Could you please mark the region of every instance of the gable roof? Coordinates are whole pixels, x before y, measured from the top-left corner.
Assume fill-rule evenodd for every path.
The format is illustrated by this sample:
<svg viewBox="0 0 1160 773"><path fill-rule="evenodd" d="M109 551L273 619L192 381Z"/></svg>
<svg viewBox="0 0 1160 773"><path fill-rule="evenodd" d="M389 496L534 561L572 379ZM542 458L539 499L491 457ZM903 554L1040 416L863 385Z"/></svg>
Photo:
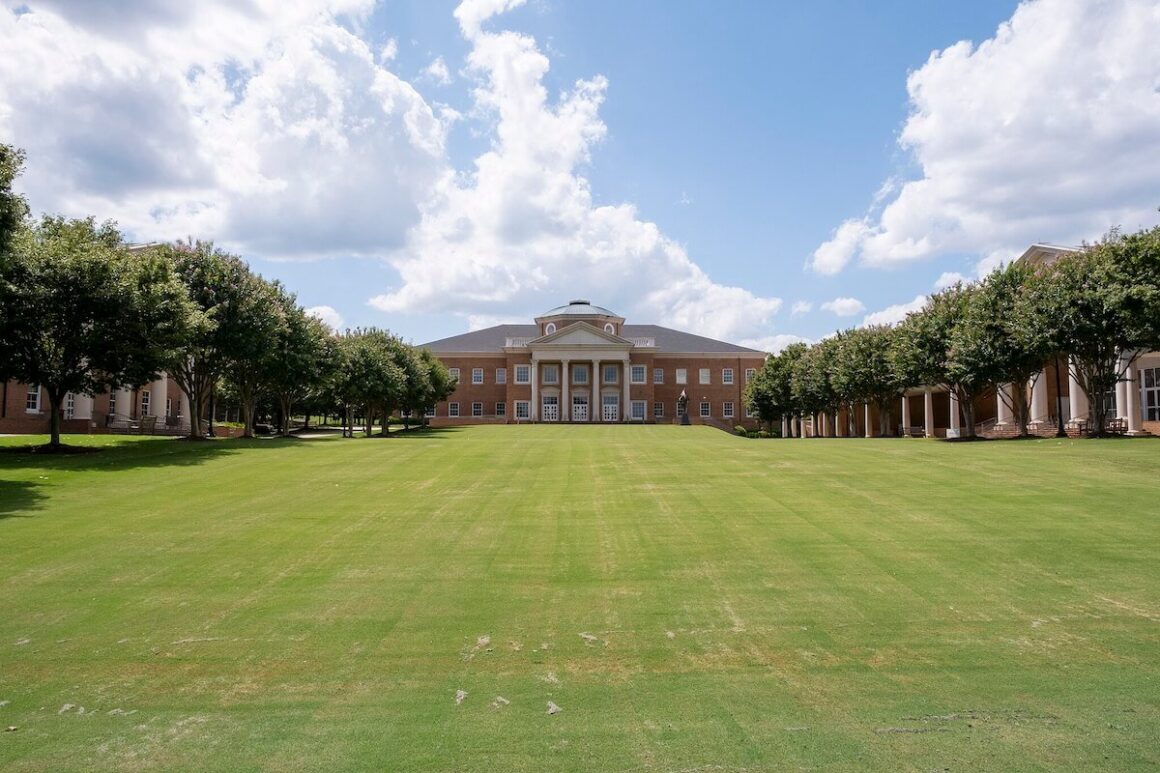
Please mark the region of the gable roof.
<svg viewBox="0 0 1160 773"><path fill-rule="evenodd" d="M658 354L699 353L751 355L765 355L762 351L656 325L642 325L624 324L621 329L621 336L626 339L649 336L655 340L656 348L651 350ZM436 354L481 353L503 353L508 338L521 338L534 339L539 336L539 327L533 324L503 324L426 343L421 345ZM569 328L552 335L558 336Z"/></svg>
<svg viewBox="0 0 1160 773"><path fill-rule="evenodd" d="M631 341L598 328L584 321L579 321L554 332L532 340L528 344L568 344L574 342L586 344L597 343L619 345L631 345Z"/></svg>

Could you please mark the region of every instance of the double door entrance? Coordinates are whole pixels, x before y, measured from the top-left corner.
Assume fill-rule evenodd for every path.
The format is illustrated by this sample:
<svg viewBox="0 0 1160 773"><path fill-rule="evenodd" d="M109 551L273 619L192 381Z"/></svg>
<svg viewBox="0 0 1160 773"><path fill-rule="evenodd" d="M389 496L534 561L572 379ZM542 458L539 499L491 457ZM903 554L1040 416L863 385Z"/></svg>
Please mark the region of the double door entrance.
<svg viewBox="0 0 1160 773"><path fill-rule="evenodd" d="M590 399L588 395L574 395L571 399L571 422L588 423L590 419ZM601 406L600 421L608 423L615 423L619 421L620 403L618 395L604 395L601 399ZM541 422L561 422L560 402L558 396L543 396L541 404Z"/></svg>

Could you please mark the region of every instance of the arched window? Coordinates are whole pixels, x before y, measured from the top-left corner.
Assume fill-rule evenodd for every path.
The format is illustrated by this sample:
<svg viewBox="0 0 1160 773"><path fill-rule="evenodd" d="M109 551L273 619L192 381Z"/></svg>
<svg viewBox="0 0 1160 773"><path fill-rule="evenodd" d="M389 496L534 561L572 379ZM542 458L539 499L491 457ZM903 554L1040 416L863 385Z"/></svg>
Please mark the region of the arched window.
<svg viewBox="0 0 1160 773"><path fill-rule="evenodd" d="M550 335L556 332L557 328L555 323L547 323L545 327L545 335Z"/></svg>
<svg viewBox="0 0 1160 773"><path fill-rule="evenodd" d="M604 332L611 334L615 334L615 329L613 323L606 323L604 326Z"/></svg>

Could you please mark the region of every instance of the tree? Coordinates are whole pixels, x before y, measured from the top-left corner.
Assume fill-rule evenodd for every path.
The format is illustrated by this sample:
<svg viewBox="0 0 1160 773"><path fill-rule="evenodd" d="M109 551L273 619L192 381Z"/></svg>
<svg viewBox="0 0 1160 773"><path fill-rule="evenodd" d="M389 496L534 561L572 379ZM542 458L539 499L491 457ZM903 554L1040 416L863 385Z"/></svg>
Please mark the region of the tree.
<svg viewBox="0 0 1160 773"><path fill-rule="evenodd" d="M0 339L7 341L8 352L0 363L0 379L12 378L44 388L50 405L50 448L60 449L61 407L66 393L89 394L126 385L137 386L156 377L180 341L187 335L192 310L169 265L151 253L128 253L113 223L95 224L94 219L68 220L58 217L47 217L17 233L7 257L0 266Z"/></svg>
<svg viewBox="0 0 1160 773"><path fill-rule="evenodd" d="M271 387L272 377L284 352L280 346L288 336L289 317L294 307L293 300L285 303L285 294L279 284L268 282L248 270L238 278L240 283L229 312L223 319L231 330L231 335L222 337L223 353L229 378L236 389L240 406L244 437L254 437L254 411L261 389Z"/></svg>
<svg viewBox="0 0 1160 773"><path fill-rule="evenodd" d="M892 359L903 386L941 385L958 400L967 437L974 437L974 399L990 386L989 374L977 368L977 363L960 358L956 360L952 339L955 327L964 318L966 306L977 289L971 285L957 284L931 296L921 310L910 314L896 327L892 343Z"/></svg>
<svg viewBox="0 0 1160 773"><path fill-rule="evenodd" d="M872 326L847 330L836 337L836 349L831 379L836 394L852 409L859 403L869 403L877 407L879 419L878 435L885 436L892 434L890 420L894 407L904 392L904 387L895 369L891 356L893 329L888 326Z"/></svg>
<svg viewBox="0 0 1160 773"><path fill-rule="evenodd" d="M788 346L776 355L767 358L762 368L751 382L752 390L746 389L746 403L750 410L758 414L763 421L771 422L784 416L796 415L800 410L794 401L792 386L795 366L808 348L804 343L795 343Z"/></svg>
<svg viewBox="0 0 1160 773"><path fill-rule="evenodd" d="M831 371L837 344L835 338L828 338L808 347L794 364L791 381L791 391L793 404L804 413L811 415L821 413L832 414L837 408L840 401L831 381Z"/></svg>
<svg viewBox="0 0 1160 773"><path fill-rule="evenodd" d="M366 435L371 436L375 416L382 406L398 402L404 393L406 374L396 362L390 333L376 328L350 330L338 340L341 353L341 370L334 387L337 400L343 407L348 426L352 426L354 411L361 408L364 412Z"/></svg>
<svg viewBox="0 0 1160 773"><path fill-rule="evenodd" d="M183 286L194 310L185 340L166 365L166 370L188 397L190 408L190 437L196 439L204 438L201 422L214 384L226 371L239 352L251 343L247 338L246 292L249 287L249 270L240 258L217 249L209 242L191 241L158 247L159 254L170 263Z"/></svg>
<svg viewBox="0 0 1160 773"><path fill-rule="evenodd" d="M270 392L276 396L280 410L280 433L288 435L290 418L294 403L308 399L325 389L336 375L339 362L335 338L321 321L307 314L296 302L295 296L282 292L279 299L282 310L280 315L282 323L269 343L269 355L266 359L263 376Z"/></svg>
<svg viewBox="0 0 1160 773"><path fill-rule="evenodd" d="M1071 255L1066 255L1036 274L1033 280L1033 294L1039 307L1038 312L1054 323L1054 335L1060 348L1070 354L1072 374L1089 399L1089 425L1096 436L1106 433L1106 418L1102 409L1104 398L1125 376L1126 370L1142 351L1160 348L1160 227L1125 236L1113 230L1099 242Z"/></svg>
<svg viewBox="0 0 1160 773"><path fill-rule="evenodd" d="M427 423L426 410L449 397L454 391L456 387L456 382L445 365L429 350L420 348L416 350L423 365L425 376L420 388L412 393L413 402L406 407L422 416L422 423L425 427Z"/></svg>
<svg viewBox="0 0 1160 773"><path fill-rule="evenodd" d="M10 248L17 233L23 226L28 215L28 207L24 198L13 192L12 187L15 180L22 172L24 160L24 151L0 143L0 259Z"/></svg>

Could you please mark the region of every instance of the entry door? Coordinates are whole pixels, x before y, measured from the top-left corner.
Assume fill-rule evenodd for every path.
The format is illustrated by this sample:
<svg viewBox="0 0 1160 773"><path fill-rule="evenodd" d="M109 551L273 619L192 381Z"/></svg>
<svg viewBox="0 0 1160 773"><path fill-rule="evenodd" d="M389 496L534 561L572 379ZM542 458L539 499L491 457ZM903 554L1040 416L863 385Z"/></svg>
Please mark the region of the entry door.
<svg viewBox="0 0 1160 773"><path fill-rule="evenodd" d="M602 422L619 422L619 395L605 395L602 399Z"/></svg>
<svg viewBox="0 0 1160 773"><path fill-rule="evenodd" d="M542 406L542 420L546 422L559 422L559 404L558 397L554 396L544 396Z"/></svg>
<svg viewBox="0 0 1160 773"><path fill-rule="evenodd" d="M583 395L575 395L572 400L572 420L575 422L588 422L588 412L589 406L588 401L588 397Z"/></svg>

